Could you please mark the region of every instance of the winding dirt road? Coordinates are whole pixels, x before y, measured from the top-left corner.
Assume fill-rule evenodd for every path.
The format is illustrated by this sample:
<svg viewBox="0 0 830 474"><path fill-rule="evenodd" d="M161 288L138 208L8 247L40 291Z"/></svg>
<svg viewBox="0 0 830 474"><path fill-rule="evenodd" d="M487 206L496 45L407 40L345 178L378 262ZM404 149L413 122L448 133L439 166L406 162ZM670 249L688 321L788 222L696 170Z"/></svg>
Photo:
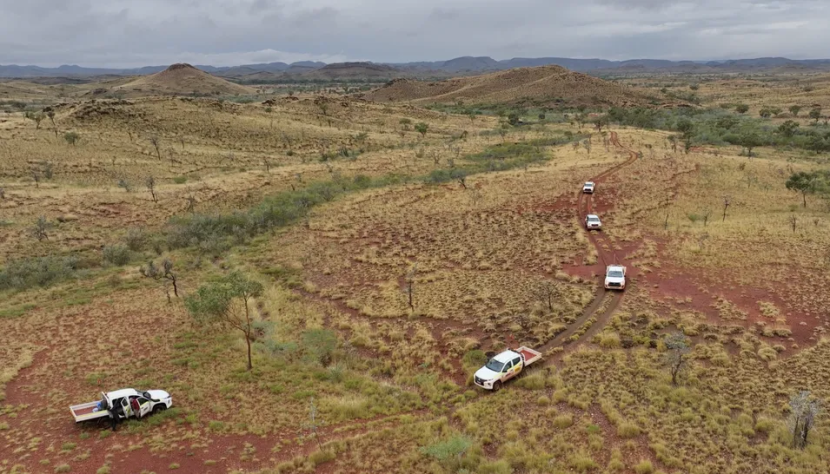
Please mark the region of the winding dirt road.
<svg viewBox="0 0 830 474"><path fill-rule="evenodd" d="M604 281L601 276L598 282L597 293L593 300L585 309L580 317L565 330L539 349L544 354L557 347L563 347L564 349L548 359L545 365L553 363L561 358L564 354L572 351L582 343L588 341L606 325L611 316L621 303L624 293L607 291L604 287ZM616 132L611 131L610 141L617 148L625 150L630 156L627 160L614 166L592 178L591 181L595 182L600 193L602 192L601 184L609 177L624 167L634 163L638 158L638 153L622 145ZM600 241L601 237L590 231L587 236L598 253L598 259L604 266L613 263L626 264L625 259L620 259L610 251L605 250ZM578 197L577 209L580 220L593 211L593 194L584 194L580 189ZM578 334L578 339L570 340L573 336ZM591 327L583 330L589 322Z"/></svg>

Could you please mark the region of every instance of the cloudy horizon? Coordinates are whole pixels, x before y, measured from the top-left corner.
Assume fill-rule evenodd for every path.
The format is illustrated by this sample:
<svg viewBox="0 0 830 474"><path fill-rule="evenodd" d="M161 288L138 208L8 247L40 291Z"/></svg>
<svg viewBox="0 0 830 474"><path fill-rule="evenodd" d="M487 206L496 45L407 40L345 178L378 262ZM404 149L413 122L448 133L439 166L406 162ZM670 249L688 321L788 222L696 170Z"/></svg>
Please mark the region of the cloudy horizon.
<svg viewBox="0 0 830 474"><path fill-rule="evenodd" d="M320 61L324 62L363 61L394 63L446 60L461 56L489 56L499 60L517 57L548 57L625 59L715 60L780 56L796 59L827 58L826 45L830 39L830 5L821 0L586 0L577 4L563 0L399 0L393 3L380 0L30 0L0 0L0 64L37 65L50 68L69 63L87 67L128 68L184 62L217 66L275 62Z"/></svg>

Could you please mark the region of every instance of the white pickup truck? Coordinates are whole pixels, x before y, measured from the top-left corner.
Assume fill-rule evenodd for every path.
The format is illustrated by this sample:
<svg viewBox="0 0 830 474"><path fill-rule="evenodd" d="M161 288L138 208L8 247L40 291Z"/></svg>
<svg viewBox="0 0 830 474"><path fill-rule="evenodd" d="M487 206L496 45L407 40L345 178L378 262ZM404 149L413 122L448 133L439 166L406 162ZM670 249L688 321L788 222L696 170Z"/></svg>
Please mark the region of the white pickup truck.
<svg viewBox="0 0 830 474"><path fill-rule="evenodd" d="M499 391L504 383L517 376L527 367L536 362L542 358L542 354L535 350L523 346L515 350L507 350L495 356L483 367L476 372L474 376L474 384L487 390Z"/></svg>
<svg viewBox="0 0 830 474"><path fill-rule="evenodd" d="M101 400L70 406L70 410L76 423L86 421L103 418L111 416L111 411L117 413L119 418L124 419L133 417L140 418L148 414L172 408L172 398L168 392L161 390L140 391L133 389L122 389L115 391L101 393Z"/></svg>
<svg viewBox="0 0 830 474"><path fill-rule="evenodd" d="M585 219L585 225L587 230L593 230L591 229L601 230L602 226L599 216L592 214L588 214Z"/></svg>
<svg viewBox="0 0 830 474"><path fill-rule="evenodd" d="M590 181L583 184L583 193L588 194L593 194L595 189L595 183Z"/></svg>
<svg viewBox="0 0 830 474"><path fill-rule="evenodd" d="M624 290L626 285L626 267L619 265L609 265L607 267L605 281L604 285L606 289L611 289Z"/></svg>

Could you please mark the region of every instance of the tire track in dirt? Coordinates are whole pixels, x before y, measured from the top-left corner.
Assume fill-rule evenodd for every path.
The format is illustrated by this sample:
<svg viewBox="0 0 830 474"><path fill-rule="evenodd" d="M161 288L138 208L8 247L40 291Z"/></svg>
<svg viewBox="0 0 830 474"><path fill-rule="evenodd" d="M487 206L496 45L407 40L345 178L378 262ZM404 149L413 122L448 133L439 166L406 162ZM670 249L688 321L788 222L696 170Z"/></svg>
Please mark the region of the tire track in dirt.
<svg viewBox="0 0 830 474"><path fill-rule="evenodd" d="M562 351L549 358L545 365L548 365L558 360L566 353L572 351L582 343L597 334L607 323L622 301L623 293L611 292L605 289L601 275L596 296L579 318L569 325L567 329L538 349L544 354L554 348L563 347ZM590 180L599 185L607 178L626 166L636 162L639 154L621 144L617 133L612 130L610 140L613 145L628 152L630 158L604 171ZM589 240L596 250L600 261L606 266L610 263L616 263L616 257L613 252L605 251L594 232L588 232ZM580 189L577 204L580 219L593 210L593 194L585 194ZM569 343L567 341L581 330L593 317L595 320L588 329L575 340Z"/></svg>

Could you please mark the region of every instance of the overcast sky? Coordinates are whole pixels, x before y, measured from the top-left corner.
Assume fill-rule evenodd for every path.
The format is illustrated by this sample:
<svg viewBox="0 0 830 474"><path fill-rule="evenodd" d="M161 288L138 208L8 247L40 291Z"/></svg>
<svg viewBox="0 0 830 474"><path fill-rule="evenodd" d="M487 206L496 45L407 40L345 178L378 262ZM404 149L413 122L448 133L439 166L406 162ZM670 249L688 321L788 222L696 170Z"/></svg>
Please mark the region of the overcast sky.
<svg viewBox="0 0 830 474"><path fill-rule="evenodd" d="M500 59L547 56L616 59L649 58L694 60L783 56L797 59L830 57L830 0L351 0L0 0L0 64L35 64L45 66L68 64L102 67L132 67L186 62L222 66L261 62L315 60L334 62L349 60L370 60L378 62L401 62L450 59L462 55L485 55Z"/></svg>

